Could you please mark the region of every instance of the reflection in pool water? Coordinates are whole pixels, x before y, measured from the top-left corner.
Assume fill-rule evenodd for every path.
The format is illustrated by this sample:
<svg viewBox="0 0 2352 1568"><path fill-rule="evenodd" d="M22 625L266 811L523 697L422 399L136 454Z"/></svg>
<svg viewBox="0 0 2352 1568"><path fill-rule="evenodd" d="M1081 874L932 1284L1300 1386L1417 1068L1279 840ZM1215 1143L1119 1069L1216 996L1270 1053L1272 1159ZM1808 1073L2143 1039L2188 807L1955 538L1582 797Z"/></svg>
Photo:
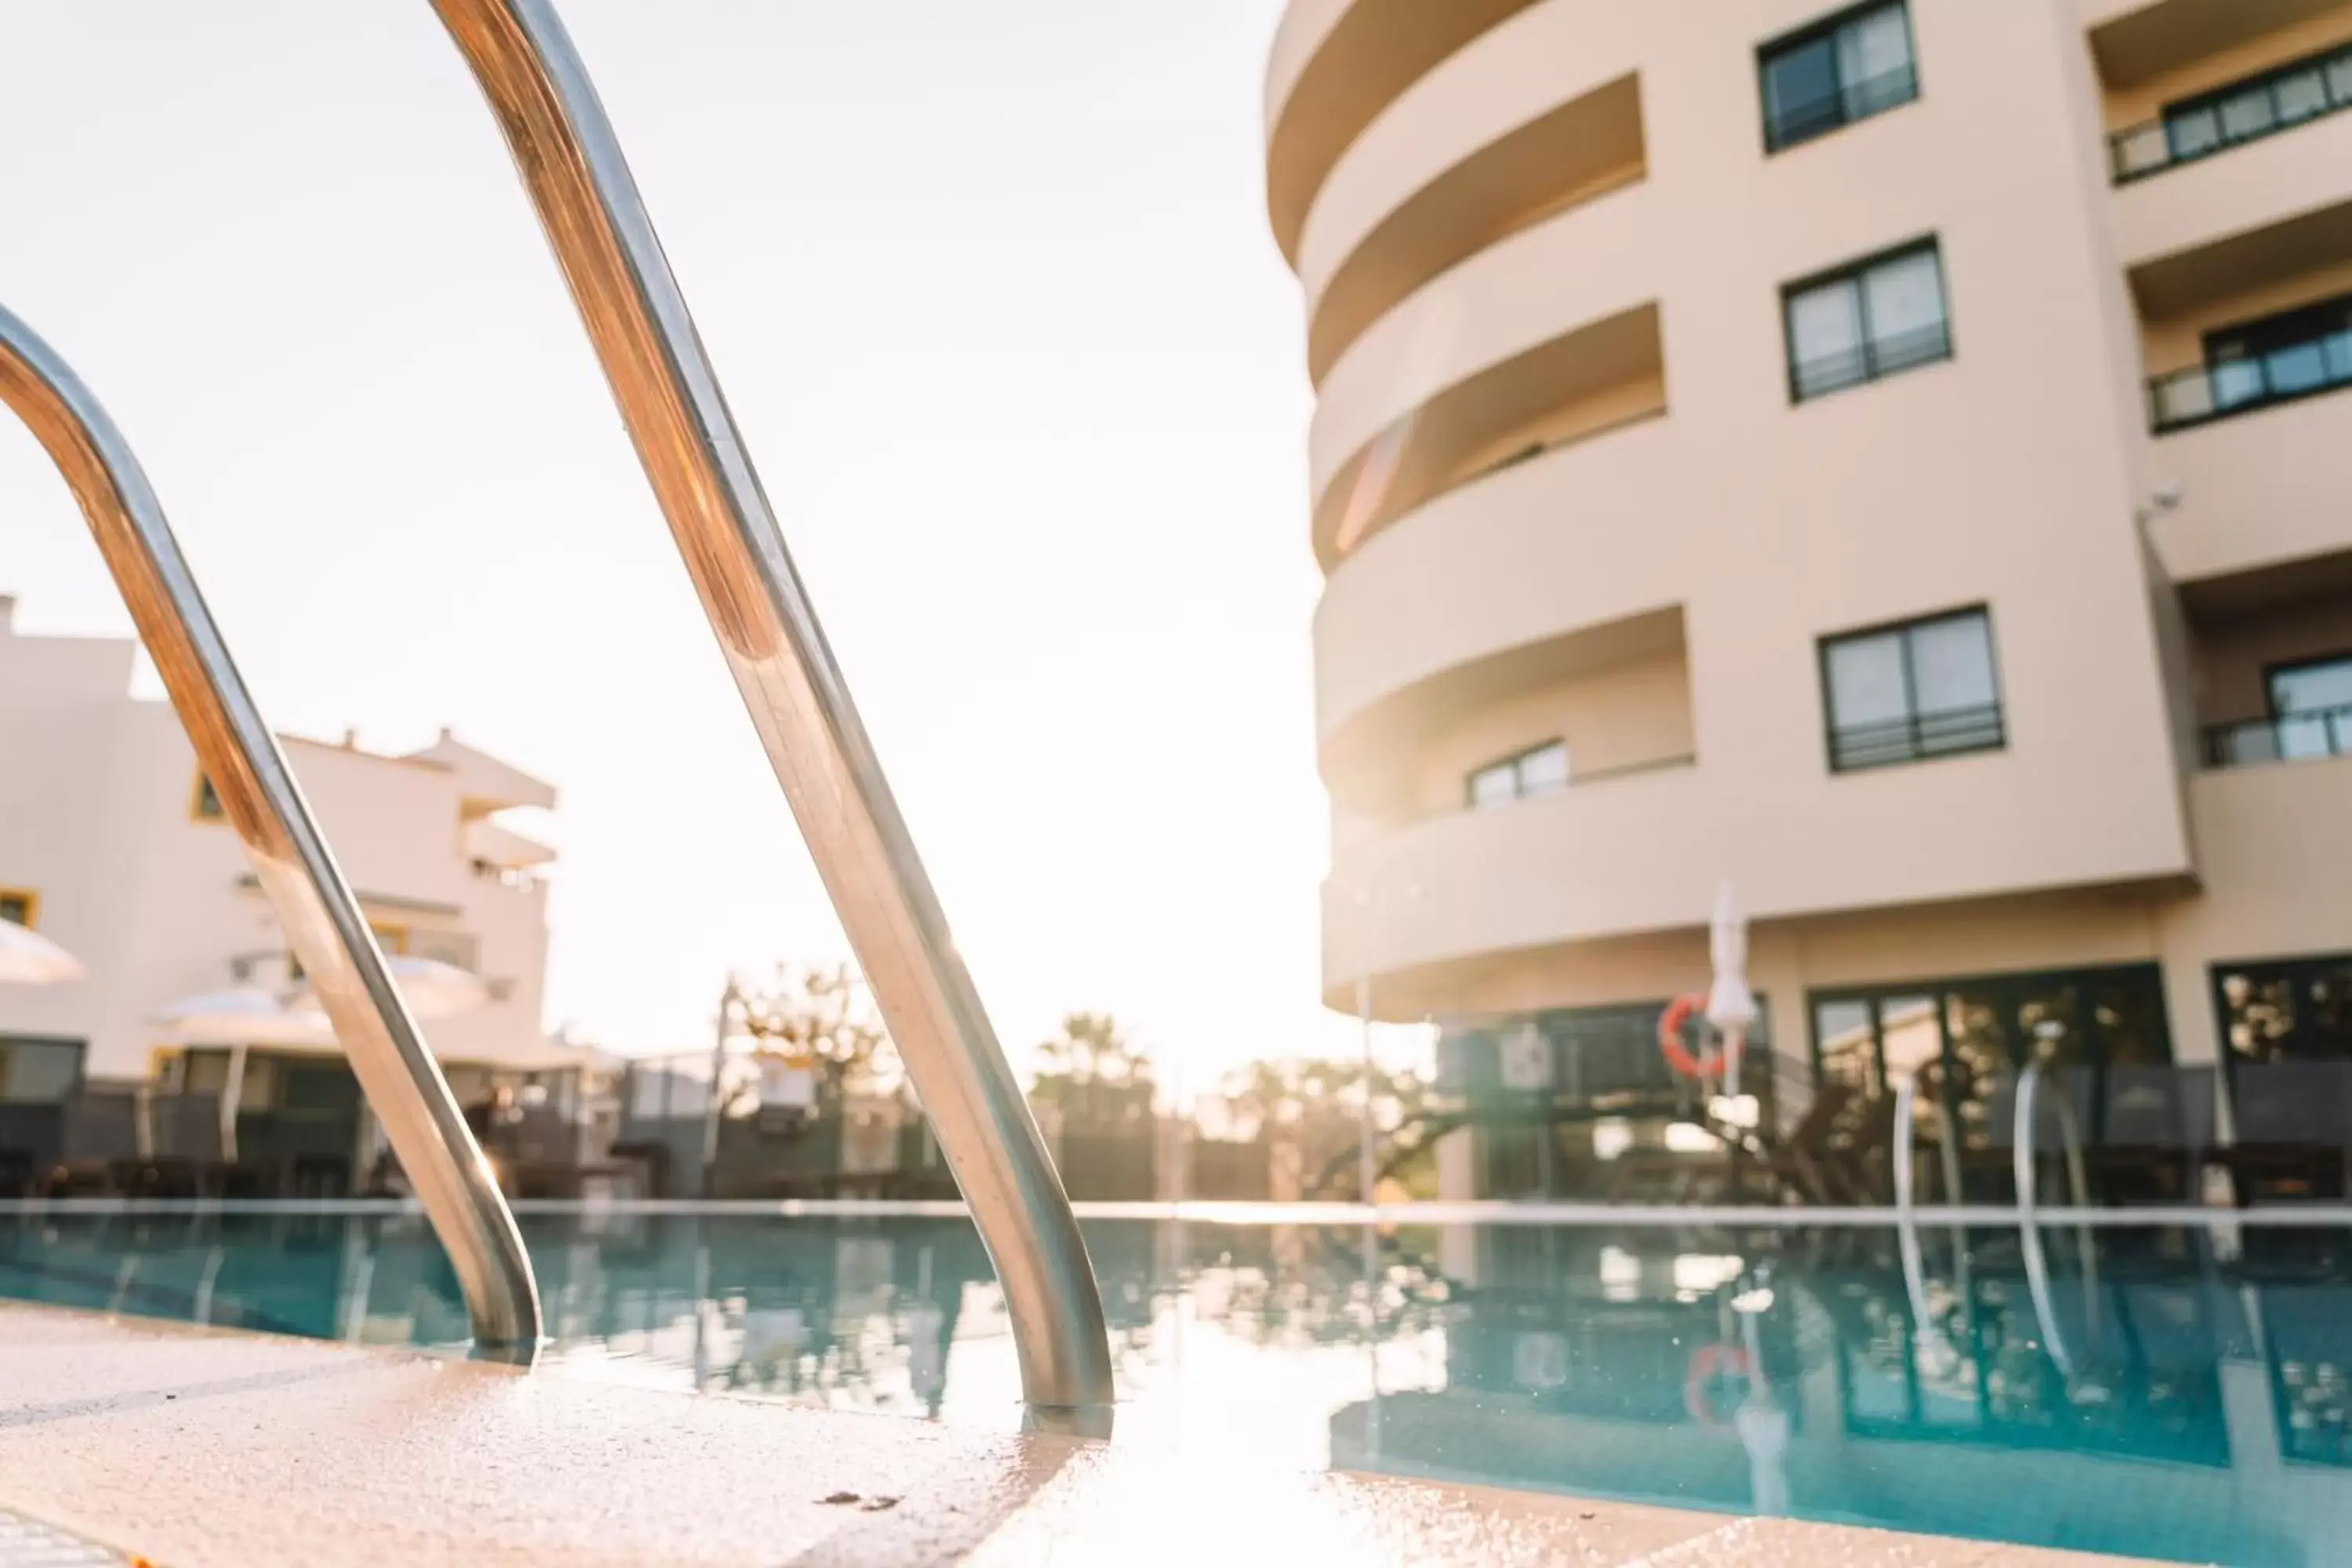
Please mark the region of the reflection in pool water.
<svg viewBox="0 0 2352 1568"><path fill-rule="evenodd" d="M1087 1226L1111 1323L1122 1393L1117 1439L1270 1462L1393 1471L2179 1559L2263 1564L2330 1562L2352 1521L2352 1230L2158 1229L2045 1233L2048 1290L2037 1310L2017 1232L1927 1233L1919 1322L1893 1231L1462 1226L1382 1233L1369 1262L1360 1227L1126 1221ZM524 1221L548 1310L551 1372L968 1423L1014 1424L1018 1383L999 1298L977 1238L961 1220L606 1215L533 1215ZM0 1220L0 1293L35 1300L369 1342L446 1344L466 1331L453 1277L420 1218L371 1215L32 1215Z"/></svg>

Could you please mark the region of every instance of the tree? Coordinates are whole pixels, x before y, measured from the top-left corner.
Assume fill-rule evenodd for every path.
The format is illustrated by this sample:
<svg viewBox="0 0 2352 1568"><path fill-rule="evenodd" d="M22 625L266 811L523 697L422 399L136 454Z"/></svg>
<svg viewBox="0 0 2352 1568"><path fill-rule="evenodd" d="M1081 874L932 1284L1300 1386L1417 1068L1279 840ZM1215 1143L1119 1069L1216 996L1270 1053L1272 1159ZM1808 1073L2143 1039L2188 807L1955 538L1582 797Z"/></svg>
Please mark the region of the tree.
<svg viewBox="0 0 2352 1568"><path fill-rule="evenodd" d="M1220 1088L1227 1107L1245 1137L1296 1145L1301 1163L1301 1197L1352 1194L1359 1184L1357 1147L1366 1100L1365 1072L1361 1063L1336 1058L1256 1059L1227 1074ZM1371 1121L1381 1139L1383 1173L1397 1176L1415 1190L1431 1183L1433 1155L1417 1137L1427 1117L1428 1080L1418 1072L1375 1066L1370 1087Z"/></svg>
<svg viewBox="0 0 2352 1568"><path fill-rule="evenodd" d="M862 975L850 965L803 966L781 964L766 987L745 988L739 993L739 1026L761 1047L814 1058L823 1097L837 1100L846 1090L896 1091L904 1072L887 1029Z"/></svg>
<svg viewBox="0 0 2352 1568"><path fill-rule="evenodd" d="M1085 1126L1094 1129L1121 1129L1151 1121L1157 1084L1150 1058L1108 1014L1076 1013L1065 1016L1059 1035L1039 1044L1034 1050L1037 1069L1032 1092L1033 1102L1058 1110L1065 1126Z"/></svg>

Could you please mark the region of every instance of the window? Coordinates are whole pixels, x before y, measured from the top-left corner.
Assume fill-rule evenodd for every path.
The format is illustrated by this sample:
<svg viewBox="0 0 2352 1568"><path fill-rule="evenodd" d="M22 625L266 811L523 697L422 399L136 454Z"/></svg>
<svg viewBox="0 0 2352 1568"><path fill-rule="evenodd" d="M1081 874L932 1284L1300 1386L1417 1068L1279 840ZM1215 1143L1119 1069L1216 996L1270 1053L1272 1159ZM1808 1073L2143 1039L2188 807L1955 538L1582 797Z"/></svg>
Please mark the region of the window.
<svg viewBox="0 0 2352 1568"><path fill-rule="evenodd" d="M85 1045L82 1040L48 1037L0 1036L0 1104L54 1104L66 1100L80 1084Z"/></svg>
<svg viewBox="0 0 2352 1568"><path fill-rule="evenodd" d="M2352 380L2352 298L2339 298L2206 335L2204 354L2212 377L2214 402L2221 409L2258 401L2281 401Z"/></svg>
<svg viewBox="0 0 2352 1568"><path fill-rule="evenodd" d="M2352 385L2352 296L2342 296L2206 333L2202 363L2150 381L2152 429L2162 433Z"/></svg>
<svg viewBox="0 0 2352 1568"><path fill-rule="evenodd" d="M40 903L38 893L28 889L0 887L0 920L28 929L34 929L37 924Z"/></svg>
<svg viewBox="0 0 2352 1568"><path fill-rule="evenodd" d="M2273 714L2283 717L2352 707L2352 653L2324 659L2273 668L2269 673L2270 699Z"/></svg>
<svg viewBox="0 0 2352 1568"><path fill-rule="evenodd" d="M2213 973L2217 1007L2228 1059L2232 1062L2352 1061L2352 953L2215 966Z"/></svg>
<svg viewBox="0 0 2352 1568"><path fill-rule="evenodd" d="M1988 613L1980 607L1906 625L1824 639L1821 646L1832 770L1842 772L2001 747L2005 737Z"/></svg>
<svg viewBox="0 0 2352 1568"><path fill-rule="evenodd" d="M2278 758L2287 761L2352 753L2352 653L2323 659L2273 667L2268 672L2269 699Z"/></svg>
<svg viewBox="0 0 2352 1568"><path fill-rule="evenodd" d="M202 822L225 820L226 815L222 801L209 778L199 772L191 798L190 816L192 820Z"/></svg>
<svg viewBox="0 0 2352 1568"><path fill-rule="evenodd" d="M1556 792L1566 788L1570 780L1570 756L1565 742L1556 741L1475 770L1467 778L1467 804L1475 810L1499 806L1528 796Z"/></svg>
<svg viewBox="0 0 2352 1568"><path fill-rule="evenodd" d="M1800 402L1951 356L1951 342L1938 247L1932 239L1787 288L1783 299L1792 402Z"/></svg>
<svg viewBox="0 0 2352 1568"><path fill-rule="evenodd" d="M1876 1L1766 44L1758 52L1767 152L1775 153L1913 100L1918 93L1916 57L1906 4Z"/></svg>
<svg viewBox="0 0 2352 1568"><path fill-rule="evenodd" d="M1970 1142L1981 1142L1987 1092L1995 1081L2038 1059L2058 1068L2164 1067L2173 1058L2159 968L2150 964L2063 972L2028 973L1813 994L1813 1060L1816 1085L1838 1084L1874 1099L1902 1081L1925 1076L1940 1094L1948 1086Z"/></svg>

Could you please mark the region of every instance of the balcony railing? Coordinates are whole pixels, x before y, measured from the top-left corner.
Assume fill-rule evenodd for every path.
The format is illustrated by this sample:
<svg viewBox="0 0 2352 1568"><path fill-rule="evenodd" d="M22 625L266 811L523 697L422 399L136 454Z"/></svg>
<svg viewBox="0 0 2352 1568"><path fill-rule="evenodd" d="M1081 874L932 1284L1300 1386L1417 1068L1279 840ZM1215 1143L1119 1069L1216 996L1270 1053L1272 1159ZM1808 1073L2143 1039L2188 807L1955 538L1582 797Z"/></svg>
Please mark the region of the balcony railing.
<svg viewBox="0 0 2352 1568"><path fill-rule="evenodd" d="M1819 98L1782 106L1776 113L1768 113L1765 132L1768 152L1776 153L1910 101L1918 95L1917 74L1915 66L1907 64L1842 87Z"/></svg>
<svg viewBox="0 0 2352 1568"><path fill-rule="evenodd" d="M1853 348L1791 362L1790 374L1792 401L1801 402L1951 356L1952 348L1948 322L1938 321L1929 326L1871 338Z"/></svg>
<svg viewBox="0 0 2352 1568"><path fill-rule="evenodd" d="M2151 429L2159 435L2352 385L2352 330L2291 343L2255 357L2209 363L2150 380L2149 390Z"/></svg>
<svg viewBox="0 0 2352 1568"><path fill-rule="evenodd" d="M2221 769L2299 760L2352 755L2352 705L2212 726L2203 733L2207 766Z"/></svg>
<svg viewBox="0 0 2352 1568"><path fill-rule="evenodd" d="M1832 764L1835 772L1854 771L2002 747L2007 742L2002 711L1998 703L1915 714L1898 720L1833 728L1830 735Z"/></svg>
<svg viewBox="0 0 2352 1568"><path fill-rule="evenodd" d="M2114 133L2109 139L2113 180L2117 184L2127 184L2290 129L2352 106L2352 47L2342 47L2280 68L2156 120Z"/></svg>

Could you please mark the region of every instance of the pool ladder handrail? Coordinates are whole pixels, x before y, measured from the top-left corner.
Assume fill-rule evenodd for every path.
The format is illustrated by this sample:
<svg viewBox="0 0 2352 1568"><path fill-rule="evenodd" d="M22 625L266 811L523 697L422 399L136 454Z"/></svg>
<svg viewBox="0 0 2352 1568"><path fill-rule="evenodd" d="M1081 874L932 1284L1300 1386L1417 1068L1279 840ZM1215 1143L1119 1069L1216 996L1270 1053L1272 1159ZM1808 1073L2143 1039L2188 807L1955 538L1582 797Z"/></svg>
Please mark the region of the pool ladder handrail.
<svg viewBox="0 0 2352 1568"><path fill-rule="evenodd" d="M2038 1219L2037 1110L2046 1076L2042 1061L2030 1062L2019 1079L2012 1114L2012 1170L2017 1194L2018 1225L2030 1299L2053 1363L2071 1381L2077 1368L2056 1319ZM1894 1173L1899 1247L1916 1336L1942 1345L1943 1334L1934 1324L1927 1299L1915 1198L1916 1079L1906 1076L1896 1087ZM2078 1212L2091 1206L2080 1122L2063 1085L2050 1086L2059 1120L2071 1197ZM1955 1124L1948 1110L1938 1149L1948 1206L1962 1203ZM2079 1237L2084 1260L2086 1301L2095 1309L2097 1290L2095 1253L2086 1226ZM1964 1230L1957 1233L1956 1250L1964 1270L1967 1254Z"/></svg>
<svg viewBox="0 0 2352 1568"><path fill-rule="evenodd" d="M616 138L583 64L549 0L432 0L489 104L553 250L706 614L1001 1281L1033 1423L1091 1431L1107 1427L1114 1394L1108 1336L1092 1268L1057 1172L972 983L761 487Z"/></svg>
<svg viewBox="0 0 2352 1568"><path fill-rule="evenodd" d="M331 1025L458 1278L478 1356L527 1363L538 1354L542 1322L534 1277L515 1221L441 1071L388 973L379 946L274 737L253 701L136 457L100 404L61 357L22 320L0 307L0 400L16 413L51 458L75 497L205 773Z"/></svg>

